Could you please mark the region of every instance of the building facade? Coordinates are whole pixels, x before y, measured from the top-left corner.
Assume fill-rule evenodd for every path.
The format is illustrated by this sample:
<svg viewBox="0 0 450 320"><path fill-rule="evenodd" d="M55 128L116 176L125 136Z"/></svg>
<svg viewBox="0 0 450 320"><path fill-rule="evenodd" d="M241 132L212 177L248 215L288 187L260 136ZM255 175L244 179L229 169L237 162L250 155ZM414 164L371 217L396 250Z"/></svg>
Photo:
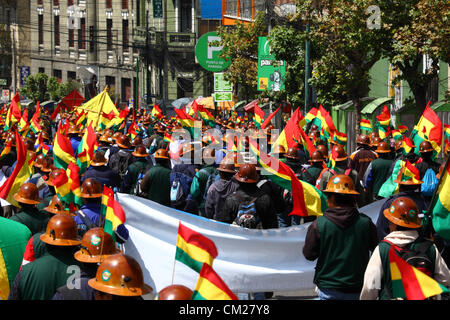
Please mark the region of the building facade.
<svg viewBox="0 0 450 320"><path fill-rule="evenodd" d="M108 86L110 94L114 101L125 104L135 97L136 67L139 52L133 48L132 35L134 1L130 0L115 1L109 0L98 0L94 1L80 0L30 0L31 40L31 75L41 72L65 82L69 79L78 80L83 86L81 93L89 100Z"/></svg>

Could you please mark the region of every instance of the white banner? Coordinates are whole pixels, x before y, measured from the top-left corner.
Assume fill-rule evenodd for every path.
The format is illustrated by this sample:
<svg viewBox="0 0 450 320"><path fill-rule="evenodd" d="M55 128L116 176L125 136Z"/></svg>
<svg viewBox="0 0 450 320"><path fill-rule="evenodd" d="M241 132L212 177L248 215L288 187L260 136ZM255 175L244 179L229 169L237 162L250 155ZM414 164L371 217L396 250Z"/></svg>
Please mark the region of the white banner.
<svg viewBox="0 0 450 320"><path fill-rule="evenodd" d="M126 213L126 225L131 235L124 247L124 253L133 256L140 264L143 270L145 282L153 288L155 294L170 284L184 284L193 290L199 275L180 262L175 262L175 256L177 236L179 222L211 239L215 244L218 250L218 255L213 264L214 269L233 292L292 291L297 290L314 289L313 279L316 262L307 261L302 253L307 228L311 223L285 228L262 230L245 229L200 217L160 205L147 199L120 193L116 196ZM379 201L360 210L372 217L378 215L378 208L385 201Z"/></svg>

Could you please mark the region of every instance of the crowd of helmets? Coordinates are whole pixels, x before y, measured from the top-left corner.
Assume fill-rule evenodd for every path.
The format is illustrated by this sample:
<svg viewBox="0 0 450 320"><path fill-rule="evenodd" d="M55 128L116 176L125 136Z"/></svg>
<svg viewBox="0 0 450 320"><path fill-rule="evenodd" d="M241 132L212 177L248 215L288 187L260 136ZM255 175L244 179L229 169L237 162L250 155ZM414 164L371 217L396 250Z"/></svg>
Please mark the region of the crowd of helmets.
<svg viewBox="0 0 450 320"><path fill-rule="evenodd" d="M402 147L401 140L395 143L381 139L376 133L357 136L357 149L349 154L342 145L321 139L319 128L313 125L306 131L316 150L308 156L301 143L286 149L280 144L273 146L276 139L272 134L276 128L271 124L265 130L257 130L253 122L244 122L238 125L231 119L215 118L216 127L203 125L201 141L172 141L178 146L174 150L165 137L174 135L182 126L174 119L169 119L165 116L157 120L142 116L138 111L137 116L140 134L132 139L127 135L112 129L99 130L96 137L100 147L91 160L90 166L100 169L109 170L109 160L120 150L132 155L128 167L138 160L146 162L145 178L159 163L171 172L179 164L193 165L190 161L195 158L195 151L201 151L201 161L193 170L194 176L205 166L212 163L223 179L236 182L236 186L223 199L230 197L245 184L257 186L266 176L259 166L250 149L249 136L259 142L262 150L286 163L300 179L306 180L326 193L353 194L363 198L365 192L357 192L362 177L370 162L352 167L352 161L361 146L373 154L370 159L375 159L381 154L392 154L392 160ZM54 182L65 171L54 166L51 149L45 157L42 153L36 154L35 143L37 137L30 131L24 139L27 150L34 158L33 166L42 179L25 183L14 197L19 203L34 206L42 205L40 212L49 215L39 239L50 246L77 247L74 257L80 263L95 264L97 270L94 277L88 281L88 285L95 290L98 299L117 296L138 297L149 293L153 290L144 282L142 268L136 260L120 251L110 235L99 225L81 233L75 219L78 207L65 204L54 192ZM96 178L95 174L81 180L81 199L101 203L103 185L109 184ZM172 285L158 293L158 299L189 299L193 291L180 285ZM333 172L324 185L317 182L324 177L332 153L336 162L345 163L345 167L357 171L356 178L344 172ZM309 222L315 219L285 219L288 209L282 209L272 213L277 224L271 227L281 227ZM42 122L42 137L45 144L51 147L57 123L44 118ZM73 124L69 126L68 135L79 142L84 133ZM116 192L133 193L131 189L123 191L123 183L128 177L119 175L118 182L112 186ZM15 135L10 131L2 134L3 147L9 144L15 146ZM278 187L282 198L277 198L275 190L268 198L272 208L278 207L277 199L284 201L282 188ZM8 163L3 160L1 168L7 177L16 159ZM43 205L42 191L46 186L53 192L47 195L48 201ZM200 197L191 213L205 215L197 206L204 200ZM399 209L393 213L393 220L401 220L404 212ZM60 118L72 122L77 118L72 115L63 113ZM367 196L359 205L366 205L377 199ZM217 135L207 134L216 129L222 141L217 141ZM11 217L19 213L17 209L9 208ZM250 135L240 141L239 136L251 131ZM425 143L420 146L422 152L429 152ZM143 183L136 174L132 183ZM135 195L153 198L144 193ZM336 183L335 176L339 176L340 182ZM165 192L170 193L169 183ZM207 148L213 144L216 148ZM161 203L170 206L170 202Z"/></svg>

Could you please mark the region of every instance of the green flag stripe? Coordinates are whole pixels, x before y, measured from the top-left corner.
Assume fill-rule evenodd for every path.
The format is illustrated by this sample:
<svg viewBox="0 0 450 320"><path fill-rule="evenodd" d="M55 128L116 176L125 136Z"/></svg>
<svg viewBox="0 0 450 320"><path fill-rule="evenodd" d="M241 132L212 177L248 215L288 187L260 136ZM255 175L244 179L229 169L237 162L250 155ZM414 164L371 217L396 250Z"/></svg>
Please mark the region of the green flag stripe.
<svg viewBox="0 0 450 320"><path fill-rule="evenodd" d="M185 264L191 268L199 273L200 273L202 267L202 263L198 261L193 259L184 251L181 248L177 247L176 252L175 260L177 260Z"/></svg>

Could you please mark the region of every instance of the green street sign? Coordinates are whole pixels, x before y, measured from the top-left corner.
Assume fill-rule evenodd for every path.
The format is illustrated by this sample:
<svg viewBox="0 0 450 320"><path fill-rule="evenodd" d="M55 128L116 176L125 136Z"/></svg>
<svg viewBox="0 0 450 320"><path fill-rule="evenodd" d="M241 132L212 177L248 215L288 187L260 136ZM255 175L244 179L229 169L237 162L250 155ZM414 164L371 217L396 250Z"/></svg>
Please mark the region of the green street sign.
<svg viewBox="0 0 450 320"><path fill-rule="evenodd" d="M214 91L216 92L229 91L233 91L233 87L231 82L230 81L226 81L224 77L224 73L214 73Z"/></svg>
<svg viewBox="0 0 450 320"><path fill-rule="evenodd" d="M199 38L195 47L195 55L198 62L202 67L208 71L219 72L225 70L231 63L230 59L226 60L218 56L222 53L223 46L212 46L211 43L215 41L220 41L221 39L215 31L209 32L203 35Z"/></svg>
<svg viewBox="0 0 450 320"><path fill-rule="evenodd" d="M0 79L0 85L5 86L7 85L7 79L1 78Z"/></svg>
<svg viewBox="0 0 450 320"><path fill-rule="evenodd" d="M224 102L233 101L233 96L232 92L215 92L213 95L215 103L216 102Z"/></svg>
<svg viewBox="0 0 450 320"><path fill-rule="evenodd" d="M271 52L269 44L267 37L259 37L258 50L258 76L257 74L258 85L257 87L258 91L262 91L266 90L273 91L279 91L285 88L285 79L286 65L285 61L276 61L275 56Z"/></svg>
<svg viewBox="0 0 450 320"><path fill-rule="evenodd" d="M154 0L153 5L153 18L163 18L163 9L162 0Z"/></svg>

